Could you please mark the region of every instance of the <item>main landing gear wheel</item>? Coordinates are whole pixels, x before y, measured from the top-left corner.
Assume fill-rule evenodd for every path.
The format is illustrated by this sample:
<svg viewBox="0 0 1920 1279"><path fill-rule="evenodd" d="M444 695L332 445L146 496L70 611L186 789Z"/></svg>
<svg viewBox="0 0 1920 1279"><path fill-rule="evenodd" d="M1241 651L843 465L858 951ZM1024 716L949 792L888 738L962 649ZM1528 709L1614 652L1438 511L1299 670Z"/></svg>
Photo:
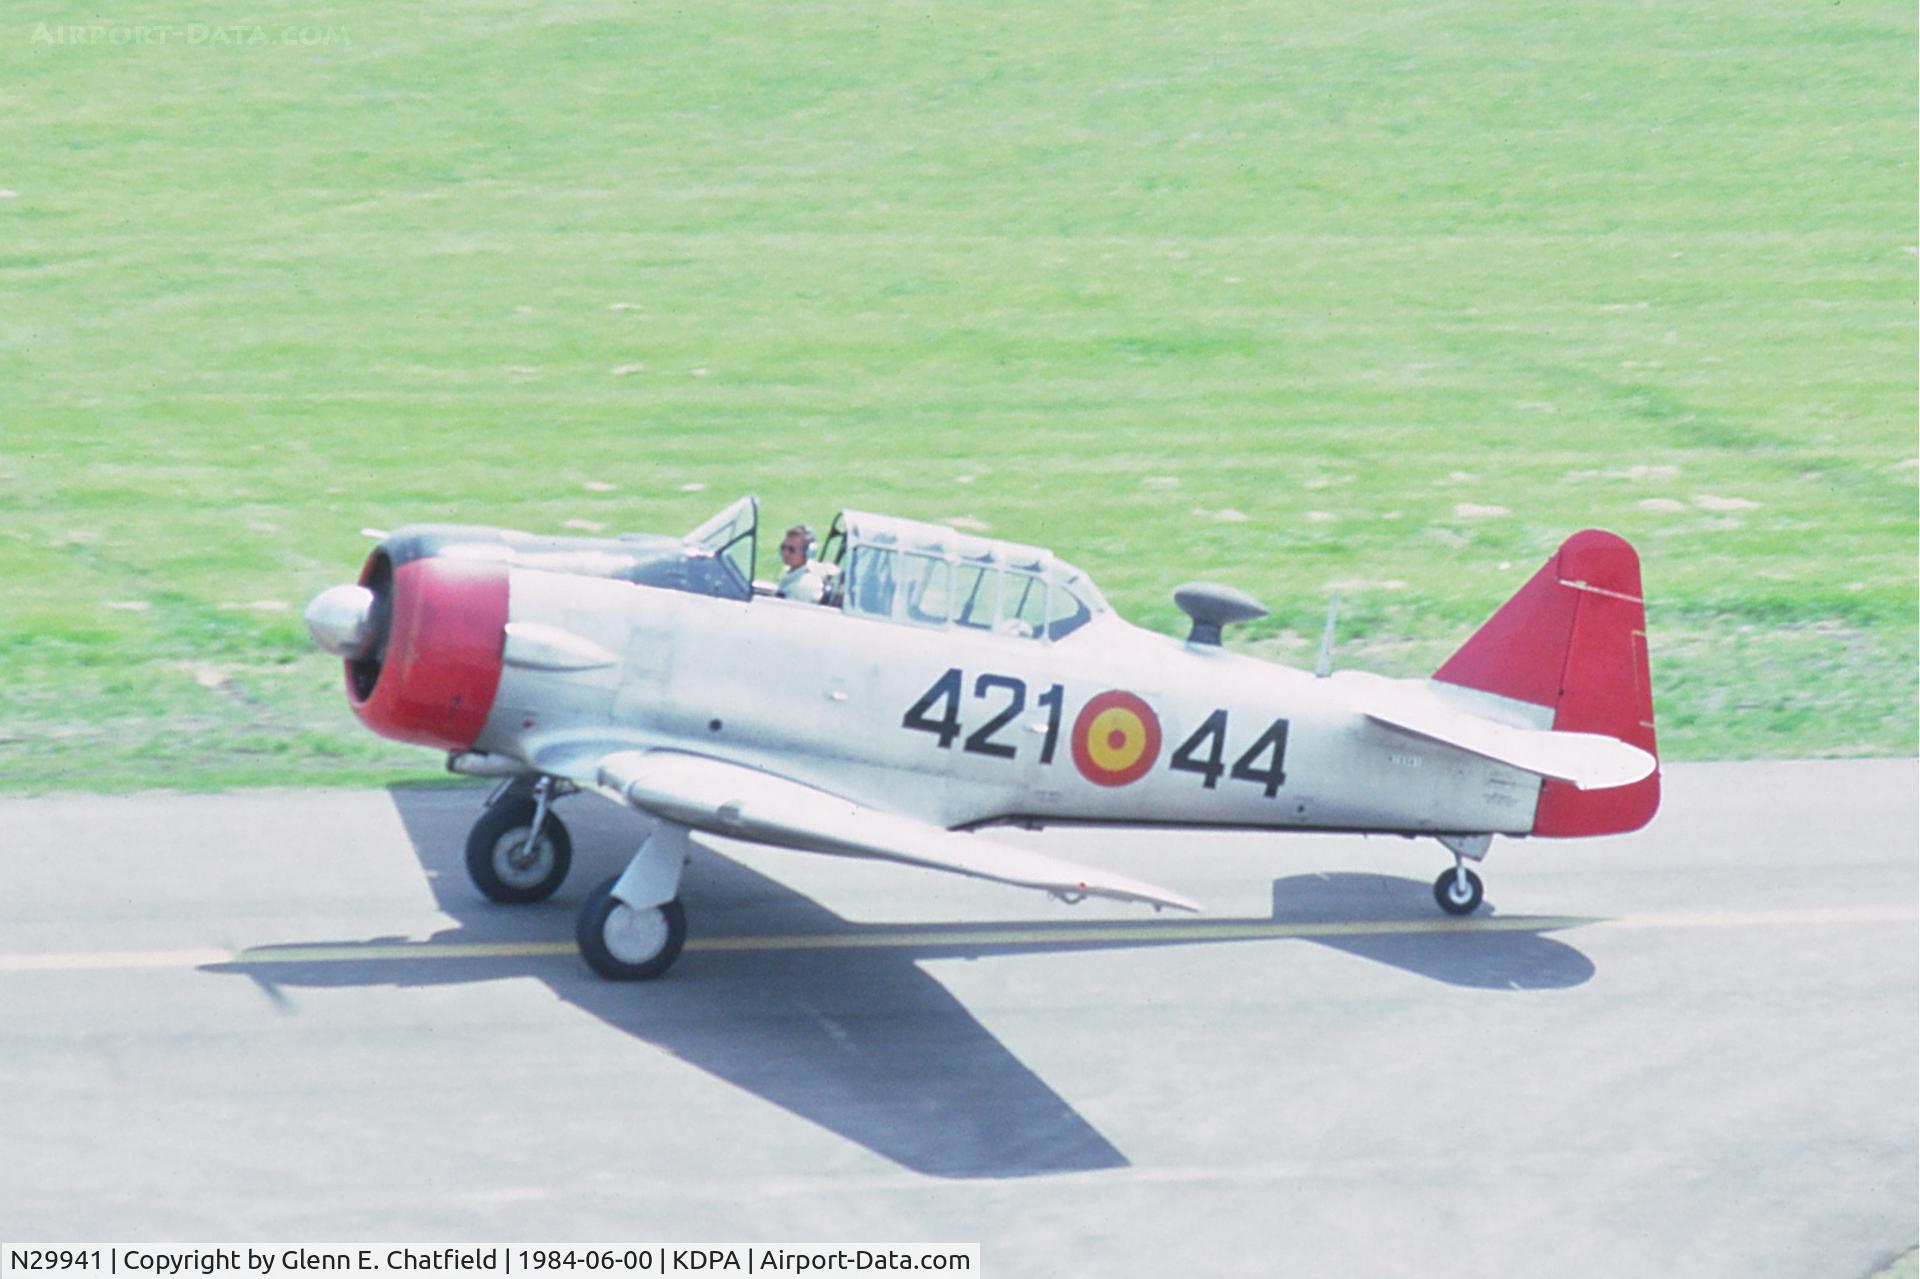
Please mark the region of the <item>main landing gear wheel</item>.
<svg viewBox="0 0 1920 1279"><path fill-rule="evenodd" d="M517 904L540 902L552 895L566 878L571 862L571 839L564 825L550 810L546 813L538 837L529 842L538 806L533 796L506 796L487 809L474 824L467 841L466 862L471 879L483 894L495 902Z"/></svg>
<svg viewBox="0 0 1920 1279"><path fill-rule="evenodd" d="M1433 885L1435 897L1441 908L1449 914L1463 916L1471 913L1482 903L1485 889L1479 876L1471 870L1461 867L1442 872Z"/></svg>
<svg viewBox="0 0 1920 1279"><path fill-rule="evenodd" d="M635 909L611 895L618 876L606 881L590 895L581 912L576 932L579 948L588 965L602 977L618 981L649 980L663 975L677 958L686 940L685 912L677 898L655 908Z"/></svg>

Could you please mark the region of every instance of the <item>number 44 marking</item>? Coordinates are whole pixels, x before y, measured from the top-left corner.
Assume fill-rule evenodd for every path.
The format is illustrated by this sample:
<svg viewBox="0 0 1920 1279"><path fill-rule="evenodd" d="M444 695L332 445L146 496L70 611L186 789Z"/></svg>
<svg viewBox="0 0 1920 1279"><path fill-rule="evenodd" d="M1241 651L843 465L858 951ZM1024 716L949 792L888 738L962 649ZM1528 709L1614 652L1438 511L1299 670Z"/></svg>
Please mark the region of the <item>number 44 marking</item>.
<svg viewBox="0 0 1920 1279"><path fill-rule="evenodd" d="M1229 770L1224 762L1229 712L1217 708L1170 756L1168 769L1200 774L1204 789L1215 789L1221 776L1262 784L1265 797L1272 798L1285 782L1284 762L1288 735L1288 721L1279 717L1236 759Z"/></svg>

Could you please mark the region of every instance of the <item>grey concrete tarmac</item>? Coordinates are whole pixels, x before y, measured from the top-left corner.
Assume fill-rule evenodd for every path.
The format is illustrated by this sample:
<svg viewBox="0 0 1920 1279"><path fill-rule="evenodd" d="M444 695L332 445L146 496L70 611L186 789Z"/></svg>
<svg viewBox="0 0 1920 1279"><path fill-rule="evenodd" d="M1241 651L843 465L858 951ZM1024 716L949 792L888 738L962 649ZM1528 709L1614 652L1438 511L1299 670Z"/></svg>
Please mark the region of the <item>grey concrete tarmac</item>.
<svg viewBox="0 0 1920 1279"><path fill-rule="evenodd" d="M486 904L466 882L460 850L482 792L438 789L0 801L0 1241L980 1241L987 1275L1506 1275L1867 1276L1920 1236L1920 995L1915 761L1676 765L1661 815L1645 833L1593 841L1495 841L1485 914L1461 923L1439 917L1427 886L1449 859L1429 840L1056 830L1008 837L1166 885L1208 905L1200 920L1048 898L908 869L714 844L682 890L696 939L666 981L626 987L596 980L571 951L572 916L587 890L618 869L643 829L639 820L585 796L561 805L577 845L575 873L552 903L513 909Z"/></svg>

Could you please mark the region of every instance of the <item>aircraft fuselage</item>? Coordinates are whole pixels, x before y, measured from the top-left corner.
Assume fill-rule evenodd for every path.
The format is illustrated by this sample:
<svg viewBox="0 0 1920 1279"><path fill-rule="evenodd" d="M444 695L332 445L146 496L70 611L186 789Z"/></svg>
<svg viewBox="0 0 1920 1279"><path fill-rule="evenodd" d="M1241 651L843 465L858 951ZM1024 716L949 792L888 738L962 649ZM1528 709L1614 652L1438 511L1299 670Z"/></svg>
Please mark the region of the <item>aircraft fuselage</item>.
<svg viewBox="0 0 1920 1279"><path fill-rule="evenodd" d="M575 636L614 660L585 670L517 660L512 637L494 704L472 748L540 769L576 741L713 754L951 828L1008 820L1190 824L1340 830L1526 833L1541 787L1537 776L1374 723L1348 709L1339 674L1326 679L1208 645L1182 643L1104 614L1060 641L948 627L923 629L769 597L738 601L536 570L512 569L507 582L512 630ZM1475 712L1538 728L1525 705L1459 689Z"/></svg>

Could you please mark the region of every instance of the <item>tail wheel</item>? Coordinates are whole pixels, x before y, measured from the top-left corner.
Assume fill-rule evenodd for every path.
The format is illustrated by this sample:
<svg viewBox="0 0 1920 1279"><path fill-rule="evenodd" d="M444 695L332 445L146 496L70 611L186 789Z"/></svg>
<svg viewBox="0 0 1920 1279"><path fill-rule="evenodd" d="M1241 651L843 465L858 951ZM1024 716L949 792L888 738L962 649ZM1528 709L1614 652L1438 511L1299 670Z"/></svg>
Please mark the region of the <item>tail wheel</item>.
<svg viewBox="0 0 1920 1279"><path fill-rule="evenodd" d="M620 981L647 980L662 976L676 960L686 940L685 912L677 898L656 907L636 909L612 895L617 876L604 882L588 899L581 912L575 934L582 956L594 971L606 979Z"/></svg>
<svg viewBox="0 0 1920 1279"><path fill-rule="evenodd" d="M1463 867L1442 872L1434 884L1434 893L1439 906L1450 915L1463 916L1471 913L1481 905L1484 894L1484 886L1479 876L1471 870Z"/></svg>
<svg viewBox="0 0 1920 1279"><path fill-rule="evenodd" d="M535 799L527 796L509 796L486 810L474 825L467 841L466 862L471 879L483 894L495 902L515 904L541 902L553 894L568 875L571 861L571 840L565 826L550 809L536 838L529 840L537 807Z"/></svg>

